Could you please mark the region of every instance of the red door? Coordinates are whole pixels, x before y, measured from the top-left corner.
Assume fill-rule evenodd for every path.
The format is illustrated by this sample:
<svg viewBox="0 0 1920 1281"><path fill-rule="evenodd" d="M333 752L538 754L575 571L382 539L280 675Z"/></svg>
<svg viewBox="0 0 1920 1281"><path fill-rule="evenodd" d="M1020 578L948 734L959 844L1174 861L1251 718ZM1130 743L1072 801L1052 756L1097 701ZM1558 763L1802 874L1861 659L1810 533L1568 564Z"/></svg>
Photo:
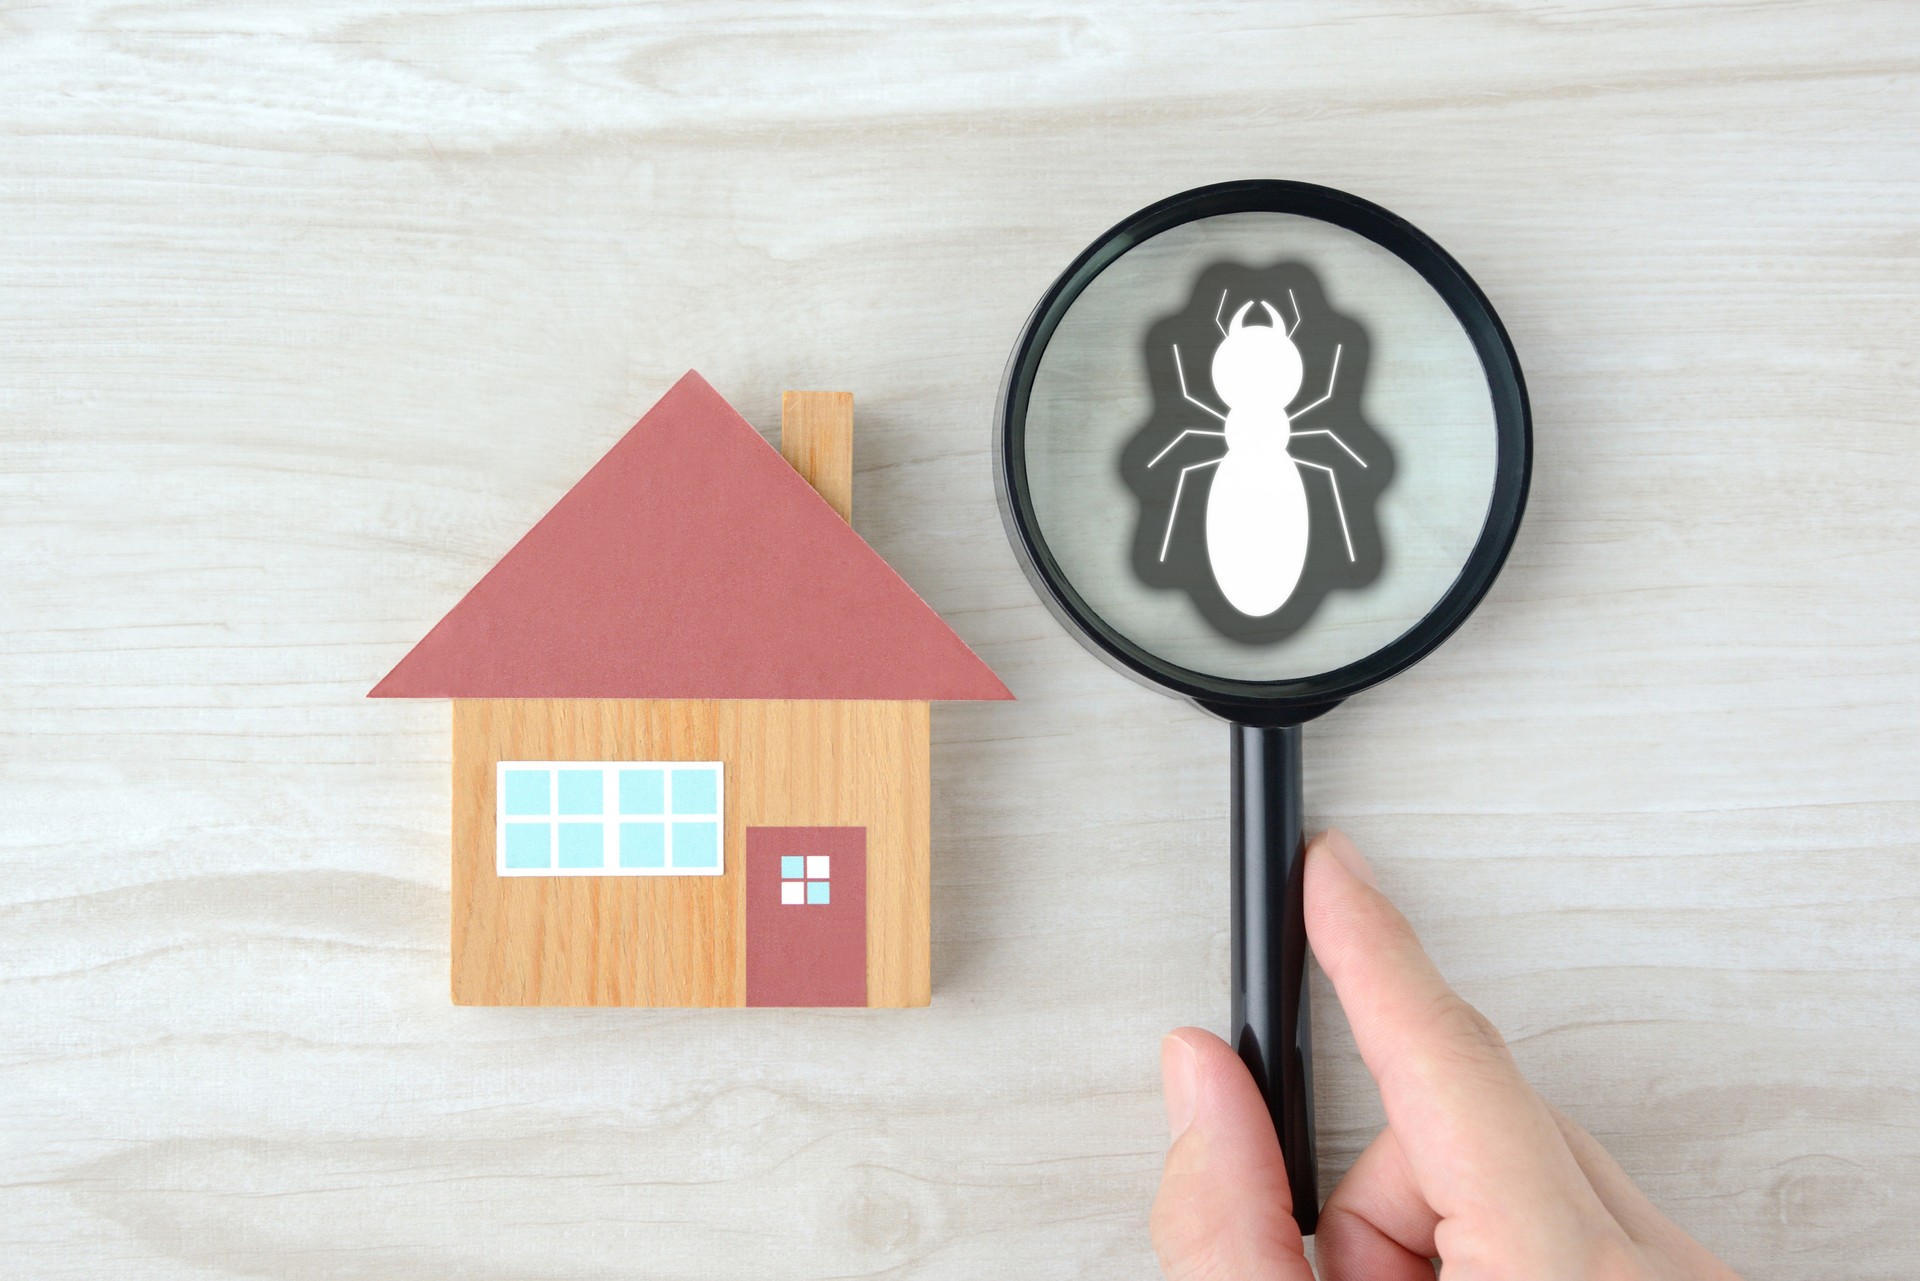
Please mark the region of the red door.
<svg viewBox="0 0 1920 1281"><path fill-rule="evenodd" d="M746 829L746 1004L750 1006L866 1006L866 967L866 829L862 827L750 827Z"/></svg>

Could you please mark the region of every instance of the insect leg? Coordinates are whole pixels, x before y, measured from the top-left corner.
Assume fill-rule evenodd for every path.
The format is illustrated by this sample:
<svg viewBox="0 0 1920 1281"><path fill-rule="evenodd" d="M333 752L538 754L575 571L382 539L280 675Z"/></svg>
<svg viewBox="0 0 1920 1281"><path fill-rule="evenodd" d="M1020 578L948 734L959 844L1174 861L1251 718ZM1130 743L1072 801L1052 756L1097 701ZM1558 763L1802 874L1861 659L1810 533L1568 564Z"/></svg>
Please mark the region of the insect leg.
<svg viewBox="0 0 1920 1281"><path fill-rule="evenodd" d="M1344 344L1337 344L1330 371L1327 391L1317 400L1297 411L1290 414L1290 418L1298 418L1327 402L1333 394L1337 377L1337 371Z"/></svg>
<svg viewBox="0 0 1920 1281"><path fill-rule="evenodd" d="M1183 440L1188 436L1196 435L1225 438L1225 431L1216 431L1200 429L1186 429L1181 432L1146 465L1150 468L1155 466Z"/></svg>
<svg viewBox="0 0 1920 1281"><path fill-rule="evenodd" d="M1198 399L1189 392L1185 382L1183 365L1178 345L1173 343L1172 349L1180 388L1184 399L1224 423L1227 418L1227 414L1214 409Z"/></svg>
<svg viewBox="0 0 1920 1281"><path fill-rule="evenodd" d="M1199 468L1218 465L1224 457L1189 465L1181 469L1163 538L1162 544L1158 560L1164 564L1177 514L1178 506L1188 473Z"/></svg>
<svg viewBox="0 0 1920 1281"><path fill-rule="evenodd" d="M1301 317L1293 289L1288 289L1287 294L1294 317L1292 325L1286 329L1286 335L1290 338L1299 327L1301 321Z"/></svg>
<svg viewBox="0 0 1920 1281"><path fill-rule="evenodd" d="M1337 481L1337 476L1332 467L1299 459L1295 459L1297 466L1313 468L1324 472L1328 475L1341 525L1350 564L1356 559L1349 529L1347 523Z"/></svg>
<svg viewBox="0 0 1920 1281"><path fill-rule="evenodd" d="M1334 432L1329 429L1314 429L1310 430L1291 432L1293 437L1318 436L1326 436L1342 449L1357 463L1364 468L1369 465L1361 457Z"/></svg>
<svg viewBox="0 0 1920 1281"><path fill-rule="evenodd" d="M1215 324L1224 339L1227 335L1227 330L1220 318L1229 291L1223 290L1219 303L1216 309Z"/></svg>

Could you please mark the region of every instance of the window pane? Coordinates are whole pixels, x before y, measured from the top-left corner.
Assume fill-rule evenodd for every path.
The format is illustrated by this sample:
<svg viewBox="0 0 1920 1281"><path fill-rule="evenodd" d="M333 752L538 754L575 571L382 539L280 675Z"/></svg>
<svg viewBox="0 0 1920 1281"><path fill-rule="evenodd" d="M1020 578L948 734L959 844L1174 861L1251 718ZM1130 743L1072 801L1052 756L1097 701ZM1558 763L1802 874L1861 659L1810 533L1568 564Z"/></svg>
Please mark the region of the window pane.
<svg viewBox="0 0 1920 1281"><path fill-rule="evenodd" d="M546 869L551 867L551 825L547 823L510 822L506 825L505 848L505 866L510 869Z"/></svg>
<svg viewBox="0 0 1920 1281"><path fill-rule="evenodd" d="M505 772L504 802L506 814L510 816L533 815L544 816L551 813L550 774L545 770L520 770L510 769Z"/></svg>
<svg viewBox="0 0 1920 1281"><path fill-rule="evenodd" d="M781 856L781 874L782 878L800 879L804 877L804 859L799 856Z"/></svg>
<svg viewBox="0 0 1920 1281"><path fill-rule="evenodd" d="M829 868L830 860L829 856L807 856L806 861L806 876L810 878L825 879L829 877Z"/></svg>
<svg viewBox="0 0 1920 1281"><path fill-rule="evenodd" d="M673 770L672 787L672 809L675 816L696 815L712 815L717 813L716 770L710 767L692 769Z"/></svg>
<svg viewBox="0 0 1920 1281"><path fill-rule="evenodd" d="M802 905L804 901L804 884L799 881L782 881L781 886L781 905Z"/></svg>
<svg viewBox="0 0 1920 1281"><path fill-rule="evenodd" d="M620 823L619 843L620 865L625 868L665 868L665 824L660 822L646 823Z"/></svg>
<svg viewBox="0 0 1920 1281"><path fill-rule="evenodd" d="M665 791L663 771L656 769L629 769L620 771L619 788L620 813L631 815L659 815L665 813Z"/></svg>
<svg viewBox="0 0 1920 1281"><path fill-rule="evenodd" d="M815 881L807 883L807 903L814 905L825 905L830 903L830 888L828 882Z"/></svg>
<svg viewBox="0 0 1920 1281"><path fill-rule="evenodd" d="M675 869L700 869L717 867L719 862L718 823L708 822L674 822L673 827L672 864Z"/></svg>
<svg viewBox="0 0 1920 1281"><path fill-rule="evenodd" d="M502 760L496 764L497 868L501 874L514 874L713 875L725 866L722 802L725 782L719 762ZM790 869L804 901L805 857L795 858Z"/></svg>
<svg viewBox="0 0 1920 1281"><path fill-rule="evenodd" d="M558 813L565 815L600 815L603 809L603 780L600 770L563 770L558 771Z"/></svg>
<svg viewBox="0 0 1920 1281"><path fill-rule="evenodd" d="M604 866L603 843L603 827L599 822L589 823L560 823L559 828L558 853L560 868L599 868Z"/></svg>

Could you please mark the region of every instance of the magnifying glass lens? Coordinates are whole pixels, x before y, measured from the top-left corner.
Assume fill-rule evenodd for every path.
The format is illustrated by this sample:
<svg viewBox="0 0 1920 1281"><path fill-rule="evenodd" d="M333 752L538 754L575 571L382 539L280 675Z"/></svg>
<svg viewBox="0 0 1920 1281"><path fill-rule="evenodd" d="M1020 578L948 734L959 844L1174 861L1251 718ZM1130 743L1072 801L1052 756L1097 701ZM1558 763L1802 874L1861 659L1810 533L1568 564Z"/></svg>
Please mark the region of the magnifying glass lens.
<svg viewBox="0 0 1920 1281"><path fill-rule="evenodd" d="M1498 469L1498 433L1487 373L1471 339L1447 302L1408 262L1359 233L1314 217L1252 210L1195 219L1161 232L1113 257L1062 312L1034 367L1021 444L1033 521L1057 568L1093 616L1155 660L1207 676L1257 682L1301 680L1341 668L1383 649L1428 615L1458 578L1486 524Z"/></svg>

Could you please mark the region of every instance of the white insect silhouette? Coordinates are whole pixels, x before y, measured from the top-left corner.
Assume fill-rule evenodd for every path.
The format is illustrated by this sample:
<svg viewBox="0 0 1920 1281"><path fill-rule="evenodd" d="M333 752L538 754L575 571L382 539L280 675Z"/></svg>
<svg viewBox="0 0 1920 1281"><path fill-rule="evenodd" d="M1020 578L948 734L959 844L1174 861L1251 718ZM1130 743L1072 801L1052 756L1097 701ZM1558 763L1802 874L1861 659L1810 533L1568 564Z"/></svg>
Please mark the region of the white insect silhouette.
<svg viewBox="0 0 1920 1281"><path fill-rule="evenodd" d="M1301 467L1327 474L1350 563L1356 558L1334 468L1290 455L1289 441L1308 436L1327 436L1364 469L1368 463L1330 429L1298 430L1293 424L1332 397L1343 344L1336 346L1325 394L1298 410L1288 411L1303 382L1302 357L1290 338L1301 322L1292 290L1287 291L1294 323L1283 329L1279 313L1266 300L1248 300L1223 326L1220 319L1228 295L1224 290L1213 320L1223 336L1210 364L1213 387L1229 408L1222 413L1188 391L1178 343L1172 347L1182 398L1222 422L1222 430L1184 429L1147 464L1155 467L1188 436L1222 437L1228 453L1181 469L1158 558L1165 561L1186 479L1195 469L1218 467L1207 501L1206 548L1216 582L1236 611L1258 618L1277 611L1293 593L1305 565L1310 521ZM1245 326L1245 319L1256 301L1269 318L1269 326Z"/></svg>

